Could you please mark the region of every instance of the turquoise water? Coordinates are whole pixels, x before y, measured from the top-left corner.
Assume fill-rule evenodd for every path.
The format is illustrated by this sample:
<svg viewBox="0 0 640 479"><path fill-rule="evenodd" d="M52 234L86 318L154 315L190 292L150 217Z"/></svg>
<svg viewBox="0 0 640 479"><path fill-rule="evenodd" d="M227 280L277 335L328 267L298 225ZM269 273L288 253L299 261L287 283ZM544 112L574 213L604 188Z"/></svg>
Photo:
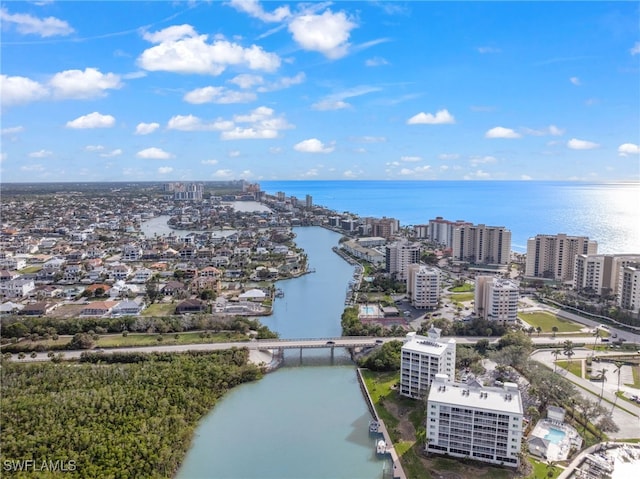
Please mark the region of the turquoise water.
<svg viewBox="0 0 640 479"><path fill-rule="evenodd" d="M554 444L559 444L564 438L566 434L564 431L557 429L552 427L547 434L544 438Z"/></svg>
<svg viewBox="0 0 640 479"><path fill-rule="evenodd" d="M538 234L554 234L585 235L598 242L598 253L640 253L640 216L637 206L640 202L640 183L606 183L515 181L260 181L261 188L271 194L282 191L288 195L303 198L308 194L312 195L314 204L323 205L339 212L350 211L360 216L389 217L398 219L402 226L424 224L439 215L451 221L460 219L479 224L504 226L512 231L512 250L525 252L527 239Z"/></svg>

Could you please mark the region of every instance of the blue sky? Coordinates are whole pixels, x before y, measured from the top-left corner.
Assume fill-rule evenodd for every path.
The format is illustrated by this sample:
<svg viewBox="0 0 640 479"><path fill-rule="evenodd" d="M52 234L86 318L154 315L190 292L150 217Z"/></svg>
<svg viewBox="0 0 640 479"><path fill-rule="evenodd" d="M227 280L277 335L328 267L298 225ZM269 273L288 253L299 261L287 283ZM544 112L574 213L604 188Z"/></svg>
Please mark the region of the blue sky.
<svg viewBox="0 0 640 479"><path fill-rule="evenodd" d="M369 179L446 180L541 180L636 181L640 178L640 8L638 2L265 2L237 0L221 2L50 2L1 2L2 181L111 181Z"/></svg>

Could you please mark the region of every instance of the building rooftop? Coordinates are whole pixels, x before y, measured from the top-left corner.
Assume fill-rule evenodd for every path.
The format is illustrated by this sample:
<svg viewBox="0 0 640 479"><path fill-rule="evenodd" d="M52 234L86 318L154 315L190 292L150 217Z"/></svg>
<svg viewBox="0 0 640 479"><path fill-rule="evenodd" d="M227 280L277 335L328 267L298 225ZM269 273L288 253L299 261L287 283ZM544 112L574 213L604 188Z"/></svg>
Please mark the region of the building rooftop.
<svg viewBox="0 0 640 479"><path fill-rule="evenodd" d="M444 340L434 337L429 337L418 335L414 333L408 333L402 348L404 350L408 350L423 353L439 355L443 353L449 343L455 344L455 339Z"/></svg>
<svg viewBox="0 0 640 479"><path fill-rule="evenodd" d="M428 401L435 401L453 406L470 407L477 409L481 409L512 414L523 414L523 409L521 396L516 383L505 382L503 387L499 388L495 387L474 387L466 384L447 381L447 375L437 374L431 386L428 398Z"/></svg>

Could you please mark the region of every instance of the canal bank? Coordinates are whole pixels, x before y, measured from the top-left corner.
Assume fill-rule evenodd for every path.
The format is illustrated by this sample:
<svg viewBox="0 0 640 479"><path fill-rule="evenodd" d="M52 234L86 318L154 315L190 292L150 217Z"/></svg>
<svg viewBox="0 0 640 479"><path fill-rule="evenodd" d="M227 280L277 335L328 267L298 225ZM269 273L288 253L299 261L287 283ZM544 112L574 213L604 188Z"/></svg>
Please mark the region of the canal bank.
<svg viewBox="0 0 640 479"><path fill-rule="evenodd" d="M257 382L243 385L233 390L202 420L195 433L191 447L177 475L178 479L218 478L223 479L311 479L315 478L376 479L387 477L392 466L389 459L376 456L375 439L369 435L370 414L358 383L353 363L347 353L337 349L332 357L328 349L285 352L281 367ZM273 314L260 320L283 338L324 338L341 336L340 320L344 305L344 291L355 269L331 250L341 236L319 227L295 228L296 242L308 255L309 263L317 272L299 278L278 282L285 295L275 300Z"/></svg>

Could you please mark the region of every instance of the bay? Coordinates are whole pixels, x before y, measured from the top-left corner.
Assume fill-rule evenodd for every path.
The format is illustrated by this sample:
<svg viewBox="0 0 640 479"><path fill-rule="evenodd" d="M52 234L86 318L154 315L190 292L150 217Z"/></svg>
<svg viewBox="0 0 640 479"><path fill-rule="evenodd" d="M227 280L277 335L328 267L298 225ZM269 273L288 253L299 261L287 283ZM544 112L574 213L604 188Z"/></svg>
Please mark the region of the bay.
<svg viewBox="0 0 640 479"><path fill-rule="evenodd" d="M398 219L402 226L424 224L438 216L451 220L461 219L478 224L507 227L512 233L512 251L526 252L526 240L539 234L553 234L584 235L598 242L598 253L640 253L640 182L618 183L556 182L532 181L260 181L261 188L271 195L279 191L302 199L308 194L313 197L313 203L324 206L341 213L347 211L362 217L390 217Z"/></svg>

